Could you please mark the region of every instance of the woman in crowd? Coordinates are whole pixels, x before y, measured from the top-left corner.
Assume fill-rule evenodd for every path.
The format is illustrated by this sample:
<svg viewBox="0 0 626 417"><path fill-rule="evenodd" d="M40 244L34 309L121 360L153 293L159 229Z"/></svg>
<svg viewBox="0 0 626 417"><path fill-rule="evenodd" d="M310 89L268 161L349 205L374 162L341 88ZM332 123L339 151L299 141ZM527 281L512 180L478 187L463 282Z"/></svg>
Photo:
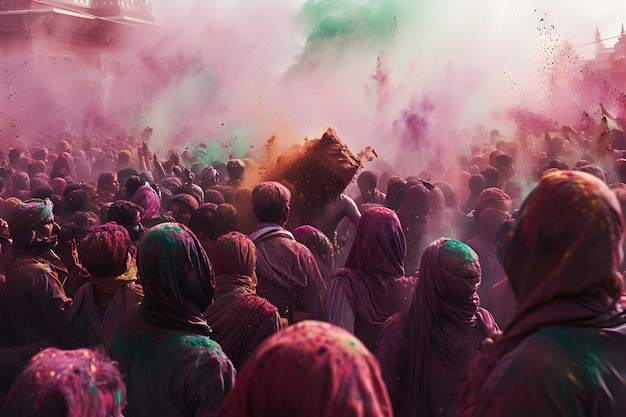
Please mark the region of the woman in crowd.
<svg viewBox="0 0 626 417"><path fill-rule="evenodd" d="M354 243L348 256L345 268L339 269L328 291L328 321L345 328L356 335L373 353L377 353L381 330L384 323L393 314L408 310L416 280L404 276L404 261L406 245L399 219L393 211L384 207L374 207L365 211L357 226Z"/></svg>
<svg viewBox="0 0 626 417"><path fill-rule="evenodd" d="M117 327L111 343L110 353L112 358L118 362L126 379L128 394L128 407L125 413L126 417L145 416L164 416L215 415L224 398L234 383L235 369L218 344L210 338L211 330L202 314L212 302L215 289L213 271L210 261L194 234L182 225L174 223L165 223L152 227L143 237L137 256L138 271L145 294L144 300L123 323Z"/></svg>
<svg viewBox="0 0 626 417"><path fill-rule="evenodd" d="M510 284L519 306L516 314L502 336L487 339L470 373L468 386L458 415L463 417L522 416L622 416L626 407L626 358L623 353L626 346L626 316L618 303L625 287L619 268L623 255L621 247L624 231L624 225L619 204L615 196L602 181L591 175L575 171L555 171L544 175L521 207L519 219L508 236L504 265Z"/></svg>
<svg viewBox="0 0 626 417"><path fill-rule="evenodd" d="M253 243L244 235L238 232L231 232L218 239L213 250L214 265L216 276L216 290L214 303L206 310L205 315L208 323L213 331L212 336L220 345L237 370L241 369L245 361L255 347L268 337L280 329L280 318L277 308L265 299L256 295L256 289L257 280L255 271L256 261L256 249Z"/></svg>
<svg viewBox="0 0 626 417"><path fill-rule="evenodd" d="M422 257L419 276L410 310L406 313L392 317L383 329L378 356L394 409L394 416L407 417L453 416L458 406L457 394L467 378L470 361L484 339L499 329L490 313L480 307L476 291L481 279L481 268L476 253L462 242L443 238L429 244Z"/></svg>
<svg viewBox="0 0 626 417"><path fill-rule="evenodd" d="M318 229L309 225L304 225L296 228L293 232L294 238L308 248L316 259L322 277L326 285L330 283L335 272L334 253L334 249L332 244L326 235Z"/></svg>
<svg viewBox="0 0 626 417"><path fill-rule="evenodd" d="M336 417L340 416L363 417L392 417L391 405L375 358L360 341L344 330L327 323L307 320L292 325L267 339L251 356L239 377L237 383L219 413L219 417L254 417L277 416L308 417Z"/></svg>

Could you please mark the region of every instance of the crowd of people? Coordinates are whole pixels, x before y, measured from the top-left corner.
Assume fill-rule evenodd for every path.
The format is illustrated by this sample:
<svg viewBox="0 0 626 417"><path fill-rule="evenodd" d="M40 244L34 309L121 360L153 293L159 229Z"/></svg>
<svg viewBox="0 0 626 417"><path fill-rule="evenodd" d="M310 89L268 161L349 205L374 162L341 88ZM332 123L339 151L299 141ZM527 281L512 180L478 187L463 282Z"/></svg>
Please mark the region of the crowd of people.
<svg viewBox="0 0 626 417"><path fill-rule="evenodd" d="M313 215L303 215L302 191L288 181L263 178L262 162L249 158L207 162L205 144L180 153L172 149L164 161L130 135L116 140L93 133L84 139L69 133L6 150L0 171L0 414L4 416L394 416L609 416L619 416L626 407L626 320L624 296L624 216L626 205L626 159L622 159L621 129L609 129L606 117L595 126L565 127L530 141L507 140L494 130L449 168L435 161L417 172L401 174L381 158L361 168L342 192L328 197Z"/></svg>

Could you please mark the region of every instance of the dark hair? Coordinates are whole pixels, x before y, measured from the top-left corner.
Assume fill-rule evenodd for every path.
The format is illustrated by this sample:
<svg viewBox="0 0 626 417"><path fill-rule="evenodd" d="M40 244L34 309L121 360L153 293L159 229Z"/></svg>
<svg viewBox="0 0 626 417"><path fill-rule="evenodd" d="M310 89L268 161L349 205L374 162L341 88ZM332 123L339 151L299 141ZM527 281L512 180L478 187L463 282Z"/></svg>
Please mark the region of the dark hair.
<svg viewBox="0 0 626 417"><path fill-rule="evenodd" d="M278 182L273 181L261 183L255 186L252 193L252 198L253 210L255 214L260 222L278 223L283 220L283 212L290 204L291 194L288 188Z"/></svg>
<svg viewBox="0 0 626 417"><path fill-rule="evenodd" d="M357 184L362 184L367 185L373 188L377 187L377 182L378 178L376 174L374 172L370 171L364 171L358 176L357 180Z"/></svg>

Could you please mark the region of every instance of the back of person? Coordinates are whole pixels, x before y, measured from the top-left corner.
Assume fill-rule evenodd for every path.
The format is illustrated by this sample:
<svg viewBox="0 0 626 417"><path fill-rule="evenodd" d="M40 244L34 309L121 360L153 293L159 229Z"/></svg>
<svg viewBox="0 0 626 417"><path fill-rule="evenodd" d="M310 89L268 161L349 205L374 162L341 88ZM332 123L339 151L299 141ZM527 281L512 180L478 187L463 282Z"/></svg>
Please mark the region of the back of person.
<svg viewBox="0 0 626 417"><path fill-rule="evenodd" d="M218 344L210 338L211 330L202 314L212 302L215 287L212 265L197 239L189 229L182 225L174 223L163 223L152 228L145 234L140 245L137 257L138 270L144 291L144 300L123 323L118 326L112 338L110 350L111 357L118 362L126 380L128 392L128 406L125 416L175 417L202 415L214 415L234 383L235 369Z"/></svg>
<svg viewBox="0 0 626 417"><path fill-rule="evenodd" d="M544 175L521 206L519 216L507 238L503 260L509 283L518 304L517 312L501 335L485 341L474 363L458 415L463 417L524 416L557 417L582 416L623 417L626 404L626 359L623 354L626 344L626 316L620 303L624 290L624 279L619 269L623 254L621 243L624 237L624 224L619 203L611 190L598 178L584 172L555 170Z"/></svg>
<svg viewBox="0 0 626 417"><path fill-rule="evenodd" d="M285 186L277 182L263 182L253 188L252 199L254 212L259 221L255 229L249 236L257 247L257 261L256 272L258 279L257 293L268 300L278 308L280 315L291 323L306 318L322 319L324 311L322 296L326 288L314 257L308 248L295 240L292 234L283 228L289 218L291 193Z"/></svg>
<svg viewBox="0 0 626 417"><path fill-rule="evenodd" d="M289 327L267 339L253 354L241 373L237 383L219 413L219 417L259 417L278 416L303 417L389 417L393 414L386 389L376 359L359 340L344 330L328 323L306 320Z"/></svg>
<svg viewBox="0 0 626 417"><path fill-rule="evenodd" d="M253 243L244 235L238 232L232 232L219 238L215 245L213 255L216 277L216 291L214 303L205 311L204 315L213 332L211 337L219 343L237 370L241 369L247 358L258 344L280 329L280 317L276 307L265 299L256 295L255 289L257 282L255 271L256 263L256 249Z"/></svg>

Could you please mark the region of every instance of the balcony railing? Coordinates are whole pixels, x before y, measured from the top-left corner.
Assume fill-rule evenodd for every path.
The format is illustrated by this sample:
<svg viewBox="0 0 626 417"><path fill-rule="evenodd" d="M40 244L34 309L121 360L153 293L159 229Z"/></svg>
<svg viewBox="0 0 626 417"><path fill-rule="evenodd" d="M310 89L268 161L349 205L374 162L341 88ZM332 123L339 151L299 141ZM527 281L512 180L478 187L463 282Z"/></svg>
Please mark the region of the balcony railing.
<svg viewBox="0 0 626 417"><path fill-rule="evenodd" d="M47 6L52 6L65 7L69 9L82 11L99 16L125 16L129 15L147 20L154 21L150 4L146 3L146 0L38 0L4 0L0 2L0 10L14 10L34 8L39 8Z"/></svg>

